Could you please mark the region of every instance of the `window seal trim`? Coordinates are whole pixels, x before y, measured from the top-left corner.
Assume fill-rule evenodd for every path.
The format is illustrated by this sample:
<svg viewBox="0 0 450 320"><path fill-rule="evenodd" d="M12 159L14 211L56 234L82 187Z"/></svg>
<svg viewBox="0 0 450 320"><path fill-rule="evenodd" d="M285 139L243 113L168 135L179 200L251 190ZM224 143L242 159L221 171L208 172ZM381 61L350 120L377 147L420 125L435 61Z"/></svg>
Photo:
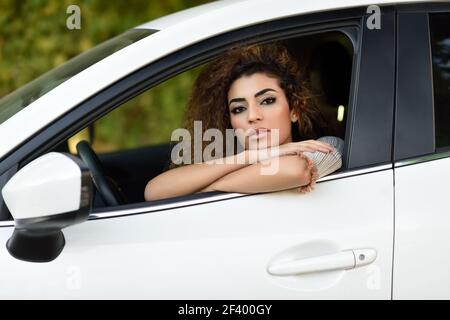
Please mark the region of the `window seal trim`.
<svg viewBox="0 0 450 320"><path fill-rule="evenodd" d="M450 150L446 150L448 151L445 151L434 153L423 155L421 156L408 159L403 159L395 162L394 167L397 168L403 167L426 162L448 158L450 157Z"/></svg>

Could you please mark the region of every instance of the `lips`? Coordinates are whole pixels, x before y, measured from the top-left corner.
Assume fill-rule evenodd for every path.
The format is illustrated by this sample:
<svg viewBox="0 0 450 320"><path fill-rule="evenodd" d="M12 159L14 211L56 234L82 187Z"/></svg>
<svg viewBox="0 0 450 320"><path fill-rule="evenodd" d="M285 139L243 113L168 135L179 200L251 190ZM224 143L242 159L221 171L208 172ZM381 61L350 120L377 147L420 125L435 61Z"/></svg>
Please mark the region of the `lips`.
<svg viewBox="0 0 450 320"><path fill-rule="evenodd" d="M266 128L252 128L247 131L247 135L250 137L254 136L254 137L267 135L270 131L270 129Z"/></svg>

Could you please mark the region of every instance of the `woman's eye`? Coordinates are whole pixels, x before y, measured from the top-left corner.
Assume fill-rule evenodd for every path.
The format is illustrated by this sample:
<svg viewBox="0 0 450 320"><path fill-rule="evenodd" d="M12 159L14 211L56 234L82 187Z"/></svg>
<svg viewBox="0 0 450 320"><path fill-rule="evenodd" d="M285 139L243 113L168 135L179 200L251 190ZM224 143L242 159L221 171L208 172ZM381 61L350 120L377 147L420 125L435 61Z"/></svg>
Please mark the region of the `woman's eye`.
<svg viewBox="0 0 450 320"><path fill-rule="evenodd" d="M245 108L243 107L235 107L237 108L233 108L231 112L231 113L236 114L243 112Z"/></svg>
<svg viewBox="0 0 450 320"><path fill-rule="evenodd" d="M261 104L265 104L265 105L269 104L273 104L276 100L276 98L272 97L268 97L270 98L267 98L263 100L262 100Z"/></svg>

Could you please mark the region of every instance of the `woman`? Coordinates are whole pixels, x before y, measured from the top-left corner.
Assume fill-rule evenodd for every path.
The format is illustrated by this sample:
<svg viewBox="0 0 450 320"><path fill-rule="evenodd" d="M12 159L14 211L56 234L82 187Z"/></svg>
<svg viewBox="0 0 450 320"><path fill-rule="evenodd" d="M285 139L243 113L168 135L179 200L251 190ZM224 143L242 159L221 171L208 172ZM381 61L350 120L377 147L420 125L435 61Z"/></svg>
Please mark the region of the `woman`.
<svg viewBox="0 0 450 320"><path fill-rule="evenodd" d="M212 128L218 128L224 137L226 129L234 128L236 140L243 150L221 157L222 162L200 161L176 167L172 162L170 170L164 172L147 183L144 195L147 201L190 194L198 192L217 191L248 193L266 192L297 188L302 193L311 191L317 179L337 169L342 164L340 154L331 144L314 139L322 135L325 129L325 124L318 110L314 105L299 67L283 46L275 44L249 46L232 50L210 64L198 76L187 108L186 126L192 134L195 121L201 121L202 131ZM262 174L262 170L275 162L276 170L271 174ZM326 168L317 166L329 152L332 156L328 160ZM342 140L334 138L335 146L342 146ZM205 144L202 140L202 150L205 150Z"/></svg>

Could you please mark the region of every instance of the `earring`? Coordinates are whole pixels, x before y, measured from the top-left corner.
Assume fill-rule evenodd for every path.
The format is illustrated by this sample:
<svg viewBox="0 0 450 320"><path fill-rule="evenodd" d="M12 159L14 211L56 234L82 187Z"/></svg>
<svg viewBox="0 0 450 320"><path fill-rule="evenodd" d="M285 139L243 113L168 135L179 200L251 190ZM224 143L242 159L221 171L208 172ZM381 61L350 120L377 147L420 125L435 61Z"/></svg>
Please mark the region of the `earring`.
<svg viewBox="0 0 450 320"><path fill-rule="evenodd" d="M291 113L290 117L291 115L291 122L294 123L298 120L298 118L296 114L295 113Z"/></svg>

